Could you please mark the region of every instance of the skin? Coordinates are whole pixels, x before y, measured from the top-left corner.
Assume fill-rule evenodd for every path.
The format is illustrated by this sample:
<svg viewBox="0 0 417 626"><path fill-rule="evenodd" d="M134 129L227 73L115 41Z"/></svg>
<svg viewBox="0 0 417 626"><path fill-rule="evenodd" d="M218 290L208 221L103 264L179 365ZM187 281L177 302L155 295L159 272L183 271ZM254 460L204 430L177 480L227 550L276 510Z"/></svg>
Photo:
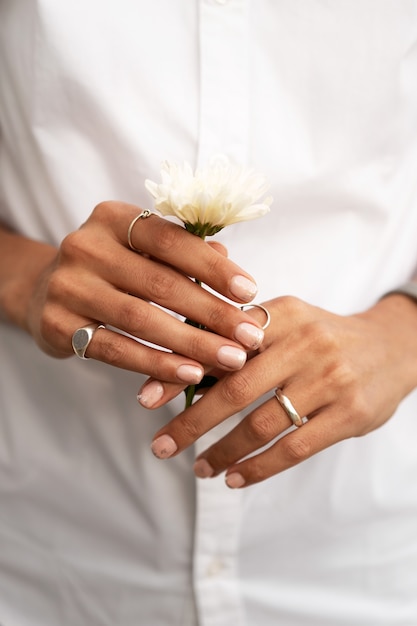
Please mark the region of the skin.
<svg viewBox="0 0 417 626"><path fill-rule="evenodd" d="M0 229L0 247L2 258L0 273L0 310L2 319L27 331L44 352L56 358L74 357L70 339L76 329L95 321L109 325L164 348L170 352L155 349L107 328L97 330L85 355L118 367L139 372L173 383L194 383L200 380L204 372L201 361L209 366L229 371L239 369L246 360L246 348L260 344L264 336L258 324L251 316L198 286L188 276L198 277L202 282L224 296L239 303L248 302L256 292L254 281L249 275L226 257L223 250L207 244L181 227L155 215L139 220L132 231L132 242L144 255L132 251L127 244L128 225L142 210L136 206L114 202L106 202L97 206L84 224L66 237L58 249L17 235L4 228ZM209 333L185 324L152 303L156 304L201 323L214 331Z"/></svg>
<svg viewBox="0 0 417 626"><path fill-rule="evenodd" d="M211 477L225 471L227 485L234 488L251 485L289 468L345 438L365 435L385 423L405 396L417 386L417 305L401 294L388 296L363 313L341 317L291 297L279 297L264 304L272 315L262 343L263 313L255 308L248 314L194 284L187 276L194 276L223 296L240 303L248 302L254 294L242 288L242 278L253 285L253 278L227 258L225 249L218 245L205 243L182 228L154 215L137 223L132 234L132 244L146 255L136 254L127 246L127 229L140 208L113 201L99 204L81 228L67 236L58 249L0 228L0 318L27 331L42 350L56 358L72 357L71 336L76 329L97 320L170 350L159 351L106 328L97 330L87 350L88 357L151 376L138 395L142 405L157 409L183 390L187 383L197 382L205 370L220 379L202 398L156 433L151 449L160 459L179 454L204 433L240 410L248 414L230 434L199 456L193 469L198 477ZM290 428L291 422L272 394L279 385L301 415L309 418L299 429ZM154 303L197 321L213 330L209 333L183 323L151 304ZM244 360L225 366L217 357L224 346L244 353ZM257 340L241 341L242 324L254 330ZM270 397L254 411L247 408L264 394ZM239 276L240 296L236 294L235 276ZM255 455L251 459L241 460L250 453ZM184 381L184 365L189 379Z"/></svg>
<svg viewBox="0 0 417 626"><path fill-rule="evenodd" d="M401 400L417 385L417 306L410 298L400 295L390 295L362 314L343 317L328 312L292 297L279 297L264 304L271 313L271 326L266 330L264 343L251 357L239 372L222 375L218 383L204 394L202 398L156 433L152 446L155 455L162 459L178 454L210 429L239 411L246 411L246 416L231 432L200 455L193 468L198 477L207 478L225 472L226 484L233 488L248 486L286 470L344 439L365 435L381 426L392 416ZM276 387L281 387L300 415L309 417L300 428L292 427L289 417L272 394ZM178 385L163 384L164 393L154 407L160 406L178 392ZM268 398L256 410L248 411L249 405L266 393ZM255 455L249 459L241 460L248 454Z"/></svg>

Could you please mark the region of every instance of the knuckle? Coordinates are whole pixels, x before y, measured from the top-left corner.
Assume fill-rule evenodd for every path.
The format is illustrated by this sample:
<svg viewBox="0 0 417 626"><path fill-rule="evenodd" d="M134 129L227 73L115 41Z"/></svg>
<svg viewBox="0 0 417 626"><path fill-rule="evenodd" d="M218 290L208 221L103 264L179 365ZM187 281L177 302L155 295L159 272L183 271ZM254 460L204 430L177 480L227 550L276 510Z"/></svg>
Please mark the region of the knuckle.
<svg viewBox="0 0 417 626"><path fill-rule="evenodd" d="M167 255L178 247L178 231L173 224L166 220L161 220L158 225L158 227L153 234L153 241L154 249L157 253L159 252L164 259Z"/></svg>
<svg viewBox="0 0 417 626"><path fill-rule="evenodd" d="M344 394L342 404L338 412L334 417L336 426L342 434L343 432L343 438L361 436L368 433L373 420L373 414L368 402L364 394L357 390L352 390L348 393Z"/></svg>
<svg viewBox="0 0 417 626"><path fill-rule="evenodd" d="M116 201L102 201L95 206L91 214L90 219L105 223L112 223L115 219L119 219L120 215L121 203Z"/></svg>
<svg viewBox="0 0 417 626"><path fill-rule="evenodd" d="M221 388L223 400L229 405L236 407L240 407L247 406L253 399L253 395L251 381L244 372L235 372L234 374L229 376L224 379L224 383Z"/></svg>
<svg viewBox="0 0 417 626"><path fill-rule="evenodd" d="M248 482L251 484L259 483L269 477L269 472L268 474L266 470L263 462L263 458L261 454L252 457L248 466L247 477Z"/></svg>
<svg viewBox="0 0 417 626"><path fill-rule="evenodd" d="M191 358L195 358L196 360L200 360L202 356L207 350L207 345L205 342L207 339L207 333L205 330L195 329L192 327L190 327L187 337L187 344L184 353Z"/></svg>
<svg viewBox="0 0 417 626"><path fill-rule="evenodd" d="M222 327L226 318L225 314L224 303L214 303L207 312L207 326L211 329L215 330Z"/></svg>
<svg viewBox="0 0 417 626"><path fill-rule="evenodd" d="M185 442L191 442L196 440L202 435L204 431L202 427L201 421L195 419L189 418L188 419L182 418L180 425L181 436L181 440Z"/></svg>
<svg viewBox="0 0 417 626"><path fill-rule="evenodd" d="M146 374L155 378L158 380L176 380L175 373L175 369L170 364L170 360L166 353L151 348L146 351L146 356L141 367L141 371Z"/></svg>
<svg viewBox="0 0 417 626"><path fill-rule="evenodd" d="M161 304L169 300L173 292L175 284L172 275L165 270L155 270L152 276L147 280L146 289L150 299Z"/></svg>
<svg viewBox="0 0 417 626"><path fill-rule="evenodd" d="M60 300L65 302L69 299L71 302L74 295L74 281L70 279L67 272L63 269L59 268L51 273L47 280L45 287L45 293L46 301L56 301Z"/></svg>
<svg viewBox="0 0 417 626"><path fill-rule="evenodd" d="M59 337L64 338L64 335L60 320L61 320L60 316L57 314L56 307L48 305L43 308L43 310L39 320L39 333L43 340L49 343L51 337Z"/></svg>
<svg viewBox="0 0 417 626"><path fill-rule="evenodd" d="M84 251L85 245L85 239L84 234L82 230L78 230L72 232L65 236L61 243L60 248L61 257L66 259L70 259L78 256L80 251Z"/></svg>
<svg viewBox="0 0 417 626"><path fill-rule="evenodd" d="M118 367L125 361L128 353L127 346L127 341L122 336L115 332L113 332L111 338L102 338L97 352L99 351L100 359L109 364ZM97 338L93 338L97 341Z"/></svg>
<svg viewBox="0 0 417 626"><path fill-rule="evenodd" d="M249 437L253 442L262 444L269 441L276 436L276 419L272 414L264 411L258 411L246 418L246 427Z"/></svg>
<svg viewBox="0 0 417 626"><path fill-rule="evenodd" d="M100 249L100 246L93 242L89 233L86 229L81 228L68 234L61 243L59 255L60 261L69 265L75 263L79 265L87 265L89 260L95 257Z"/></svg>
<svg viewBox="0 0 417 626"><path fill-rule="evenodd" d="M325 376L328 385L329 385L334 389L348 389L353 387L356 385L357 377L356 373L350 362L341 358L337 358L328 367Z"/></svg>
<svg viewBox="0 0 417 626"><path fill-rule="evenodd" d="M357 423L365 423L369 417L370 411L369 406L363 394L358 391L355 391L349 400L349 412L353 420Z"/></svg>
<svg viewBox="0 0 417 626"><path fill-rule="evenodd" d="M210 280L218 280L220 275L221 277L224 273L224 269L227 262L226 258L219 254L213 251L210 251L214 253L207 255L207 259L205 261L205 269Z"/></svg>
<svg viewBox="0 0 417 626"><path fill-rule="evenodd" d="M322 354L327 353L336 352L339 348L339 343L337 334L333 330L332 326L328 322L321 320L314 320L305 325L303 331L305 340L309 346L314 346L314 350Z"/></svg>
<svg viewBox="0 0 417 626"><path fill-rule="evenodd" d="M145 303L142 307L134 298L128 298L119 309L118 314L120 322L120 326L125 330L126 330L136 337L140 337L140 336L144 329L150 327L152 315L151 306Z"/></svg>
<svg viewBox="0 0 417 626"><path fill-rule="evenodd" d="M284 456L290 465L295 465L307 459L311 454L311 445L307 440L300 436L295 436L298 434L294 434L293 436L288 435L287 437L283 438L281 442L282 450Z"/></svg>
<svg viewBox="0 0 417 626"><path fill-rule="evenodd" d="M304 313L306 305L302 300L294 296L288 295L278 297L278 301L284 312L288 315L295 318L298 317Z"/></svg>

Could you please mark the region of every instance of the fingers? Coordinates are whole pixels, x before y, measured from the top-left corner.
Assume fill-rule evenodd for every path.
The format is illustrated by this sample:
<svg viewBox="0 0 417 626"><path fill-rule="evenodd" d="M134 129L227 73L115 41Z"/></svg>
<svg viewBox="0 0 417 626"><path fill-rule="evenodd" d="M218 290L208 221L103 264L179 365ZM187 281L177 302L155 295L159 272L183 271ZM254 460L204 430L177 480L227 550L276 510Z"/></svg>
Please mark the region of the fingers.
<svg viewBox="0 0 417 626"><path fill-rule="evenodd" d="M135 258L133 264L131 254L127 250L118 252L118 267L110 266L104 276L110 284L117 284L121 290L137 296L143 300L153 302L182 316L224 337L228 337L250 349L256 349L263 342L264 334L256 320L247 313L217 297L188 278L171 268L143 257ZM133 332L131 320L120 319L119 323L107 321L129 332ZM124 310L119 308L113 314L121 318ZM204 360L206 355L200 352L200 358ZM214 364L212 359L205 362ZM159 343L155 338L155 343Z"/></svg>
<svg viewBox="0 0 417 626"><path fill-rule="evenodd" d="M327 398L318 398L312 387L307 390L312 395L297 393L297 385L289 385L286 392L293 400L300 415L309 415L309 419L298 428L294 426L287 413L280 405L274 396L250 413L232 430L224 437L209 448L196 459L194 471L198 478L213 478L226 470L225 481L230 488L241 488L257 483L290 468L343 439L352 436L352 425L346 414L335 414L333 409L325 405ZM152 450L160 458L167 458L181 451L182 442L178 435L170 432L161 434L154 440ZM186 425L186 432L198 439L199 423Z"/></svg>
<svg viewBox="0 0 417 626"><path fill-rule="evenodd" d="M337 420L337 416L330 410L325 410L301 427L290 432L271 445L265 450L247 460L232 464L228 467L225 477L226 484L231 488L242 488L260 482L305 461L314 455L335 444L350 435ZM211 467L208 461L203 457L200 462L206 463Z"/></svg>
<svg viewBox="0 0 417 626"><path fill-rule="evenodd" d="M197 402L176 417L157 433L152 444L152 449L155 455L160 458L168 458L166 445L169 437L170 442L169 447L171 454L182 451L205 433L232 415L248 406L260 395L267 392L275 384L259 373L254 362L262 356L259 355L246 364L241 371L226 375Z"/></svg>
<svg viewBox="0 0 417 626"><path fill-rule="evenodd" d="M162 262L174 266L186 275L197 279L228 298L238 302L249 302L255 297L257 290L255 282L251 276L241 268L228 259L223 250L219 253L214 245L208 245L198 237L189 233L182 227L152 213L151 217L144 219L138 220L131 232L131 240L134 247ZM97 206L93 213L93 217L112 227L118 240L122 245L127 246L127 232L132 219L140 213L140 209L131 205L114 202L108 202Z"/></svg>
<svg viewBox="0 0 417 626"><path fill-rule="evenodd" d="M150 378L141 387L137 395L138 402L144 407L148 409L155 409L160 407L176 397L186 389L187 385L167 382ZM202 395L217 382L222 375L221 370L206 369L206 373L200 381L188 383L195 385L195 395Z"/></svg>
<svg viewBox="0 0 417 626"><path fill-rule="evenodd" d="M210 246L216 251L226 257L228 256L228 252L226 247L221 243L216 241L206 241L207 245Z"/></svg>
<svg viewBox="0 0 417 626"><path fill-rule="evenodd" d="M250 360L241 371L226 375L194 405L178 416L156 434L152 447L154 454L162 458L179 453L206 432L233 415L244 410L266 393L271 394L277 386L282 388L300 416L306 416L314 422L319 419L320 413L339 402L350 408L352 394L346 393L346 389L355 390L357 378L353 373L349 364L341 361L341 341L329 336L334 320L330 320L328 327L318 323L311 324L310 315L306 315L303 323L283 333L281 323L276 333L274 329L275 314L272 306L273 320L272 329L267 331L264 349ZM195 472L200 476L215 475L230 468L236 463L269 445L291 427L291 419L273 395L270 400L251 412L242 421L225 439L217 443L199 458ZM344 438L347 432L339 432L334 437ZM351 334L346 334L347 346L351 343Z"/></svg>
<svg viewBox="0 0 417 626"><path fill-rule="evenodd" d="M279 298L266 304L271 313L272 322L265 334L265 340L259 351L240 371L226 374L196 403L179 415L156 434L151 448L157 457L166 458L178 454L204 434L233 415L246 409L248 413L232 431L201 454L196 461L194 469L197 476L207 478L226 471L226 483L233 488L251 485L295 465L330 446L349 437L361 436L374 430L390 419L404 394L404 378L408 377L403 357L410 334L398 329L397 317L387 304L365 315L341 317L290 298ZM279 403L272 393L279 386L291 403ZM297 415L309 418L298 429L293 424ZM254 401L259 401L265 393L270 396L256 408L249 408ZM411 328L415 325L414 312Z"/></svg>
<svg viewBox="0 0 417 626"><path fill-rule="evenodd" d="M270 399L251 412L226 436L207 450L196 460L195 469L196 475L203 478L216 475L227 469L229 474L233 465L242 459L264 448L288 431L300 430L305 427L302 420L300 426L295 428L295 421L279 403L274 394ZM290 385L285 390L287 399L291 398L291 404L295 403L297 407L296 411L299 417L308 416L317 423L318 418L313 416L325 410L324 408L327 398L321 397L314 392L314 386L308 387L307 393L301 392L297 384ZM281 466L277 463L277 468Z"/></svg>
<svg viewBox="0 0 417 626"><path fill-rule="evenodd" d="M247 456L268 445L281 434L294 427L286 412L280 407L274 395L257 409L251 412L226 436L198 457L194 468L196 475L202 478L217 475ZM300 415L305 415L304 411ZM204 459L204 463L200 462Z"/></svg>
<svg viewBox="0 0 417 626"><path fill-rule="evenodd" d="M226 339L222 336L185 324L165 311L141 299L122 292L113 292L110 300L108 285L94 283L95 291L89 290L89 295L82 305L82 315L87 313L95 319L103 319L107 323L144 340L195 359L202 360L210 365L223 367L227 369L240 369L246 361L246 353L238 343ZM253 325L248 325L254 332L256 341L259 329ZM238 324L233 333L238 336L243 324ZM247 324L243 323L244 331Z"/></svg>
<svg viewBox="0 0 417 626"><path fill-rule="evenodd" d="M188 277L202 267L201 278L231 297L235 285L235 298L246 302L251 294L257 291L253 281L227 258L227 252L223 246L210 246L184 229L154 215L136 222L131 232L132 244L142 249L147 256L135 253L127 247L127 231L139 209L131 205L110 202L99 205L80 229L66 237L61 246L56 264L49 273L43 289L45 293L40 300L39 340L54 357L71 355L71 336L77 328L96 322L112 327L175 354L171 356L140 347L126 338L105 332L89 346L89 356L123 368L142 372L166 382L197 383L196 366L203 373L202 363L229 371L241 368L247 358L246 349L257 349L265 336L256 319L198 285ZM191 320L211 332L207 332L179 321L164 309ZM137 230L142 235L135 240Z"/></svg>
<svg viewBox="0 0 417 626"><path fill-rule="evenodd" d="M109 293L109 287L104 283L93 280L90 286L88 277L85 284L85 298L78 306L79 313L114 327L142 340L164 348L173 352L172 356L152 348L143 349L140 344L115 333L100 333L89 346L89 357L127 369L142 372L165 381L194 383L199 382L203 374L202 360L211 366L219 367L228 371L240 369L246 361L247 353L240 345L219 335L187 325L161 309L149 303L125 293L116 291ZM64 321L68 328L67 335L68 351L72 350L69 343L74 328L67 317ZM82 327L87 321L77 324ZM197 366L199 375L195 376Z"/></svg>
<svg viewBox="0 0 417 626"><path fill-rule="evenodd" d="M168 448L171 454L179 452L191 444L206 432L231 416L245 409L263 395L278 386L288 388L294 397L302 399L302 394L309 390L308 401L297 408L305 416L323 405L314 403L314 390L315 380L322 386L322 369L328 365L317 359L317 355L309 349L310 339L306 333L282 332L282 321L278 324L271 324L272 328L268 329L264 346L260 353L247 362L244 368L238 372L226 375L200 400L187 410L178 416L156 434L152 447L156 456L166 455ZM250 417L238 433L234 432L230 447L238 451L239 459L266 443L253 436ZM279 421L272 422L267 439L269 441L285 429ZM274 398L274 419L277 414L285 415ZM227 458L227 463L235 462L236 457ZM303 388L299 389L298 380L303 380ZM304 375L299 377L299 370L302 365ZM219 465L223 470L226 466L222 460ZM167 447L168 436L172 443ZM278 326L278 334L274 330L274 326ZM215 450L221 455L221 448ZM274 322L275 313L271 308ZM291 384L296 386L291 391ZM275 336L280 337L277 342ZM299 335L296 340L295 334Z"/></svg>
<svg viewBox="0 0 417 626"><path fill-rule="evenodd" d="M105 328L100 328L94 335L85 353L86 358L92 358L123 369L134 371L140 371L150 376L156 376L164 380L194 384L200 381L204 373L203 367L198 362L186 360L182 356L156 350L118 332Z"/></svg>

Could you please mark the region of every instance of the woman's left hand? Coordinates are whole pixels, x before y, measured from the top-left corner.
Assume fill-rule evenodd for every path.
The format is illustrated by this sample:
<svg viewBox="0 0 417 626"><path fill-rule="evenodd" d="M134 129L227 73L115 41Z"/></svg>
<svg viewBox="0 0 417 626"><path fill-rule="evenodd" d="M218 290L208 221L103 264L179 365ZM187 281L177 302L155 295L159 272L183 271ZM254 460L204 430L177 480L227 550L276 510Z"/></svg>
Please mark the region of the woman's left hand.
<svg viewBox="0 0 417 626"><path fill-rule="evenodd" d="M233 488L254 484L291 467L332 445L347 438L364 435L384 424L392 415L399 403L417 384L417 307L409 298L399 295L392 295L381 300L372 308L361 314L343 317L326 311L289 296L276 298L264 304L271 313L271 324L265 333L264 343L240 371L226 374L198 401L167 424L156 434L152 444L153 454L162 459L178 454L215 426L248 406L265 394L271 394L259 407L249 412L234 429L199 456L194 467L195 474L202 478L215 476L226 470L226 483ZM300 428L293 427L291 420L274 395L275 388L281 389L301 417L307 417ZM177 387L168 385L158 407L178 392Z"/></svg>

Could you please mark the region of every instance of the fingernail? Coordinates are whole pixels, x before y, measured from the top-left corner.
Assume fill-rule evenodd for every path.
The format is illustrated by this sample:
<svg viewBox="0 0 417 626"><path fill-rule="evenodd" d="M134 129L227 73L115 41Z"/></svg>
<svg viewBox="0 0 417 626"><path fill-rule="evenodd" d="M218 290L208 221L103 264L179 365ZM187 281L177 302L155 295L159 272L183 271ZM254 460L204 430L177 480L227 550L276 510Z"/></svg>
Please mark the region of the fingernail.
<svg viewBox="0 0 417 626"><path fill-rule="evenodd" d="M231 279L230 286L230 290L233 295L239 299L248 302L252 300L256 295L258 290L256 284L247 278L241 275L236 275Z"/></svg>
<svg viewBox="0 0 417 626"><path fill-rule="evenodd" d="M214 475L214 470L211 466L206 459L199 459L195 462L193 470L196 476L200 478L208 478Z"/></svg>
<svg viewBox="0 0 417 626"><path fill-rule="evenodd" d="M151 449L153 453L156 457L160 459L164 459L168 458L178 450L177 445L173 439L168 435L164 434L159 437L153 441L151 445Z"/></svg>
<svg viewBox="0 0 417 626"><path fill-rule="evenodd" d="M183 382L195 384L200 382L205 372L200 368L196 366L186 364L182 364L177 369L177 377Z"/></svg>
<svg viewBox="0 0 417 626"><path fill-rule="evenodd" d="M151 381L146 383L145 383L137 395L137 399L140 404L146 408L151 408L162 398L164 391L162 384L158 381Z"/></svg>
<svg viewBox="0 0 417 626"><path fill-rule="evenodd" d="M264 333L262 329L255 326L249 323L243 322L236 327L235 334L234 338L242 344L251 349L255 349L259 347L262 343L264 338Z"/></svg>
<svg viewBox="0 0 417 626"><path fill-rule="evenodd" d="M217 358L219 363L224 366L233 369L239 369L245 364L247 356L246 352L238 348L231 346L222 346L217 353Z"/></svg>
<svg viewBox="0 0 417 626"><path fill-rule="evenodd" d="M235 472L226 476L225 479L226 484L228 487L233 489L243 487L246 481L240 473Z"/></svg>

